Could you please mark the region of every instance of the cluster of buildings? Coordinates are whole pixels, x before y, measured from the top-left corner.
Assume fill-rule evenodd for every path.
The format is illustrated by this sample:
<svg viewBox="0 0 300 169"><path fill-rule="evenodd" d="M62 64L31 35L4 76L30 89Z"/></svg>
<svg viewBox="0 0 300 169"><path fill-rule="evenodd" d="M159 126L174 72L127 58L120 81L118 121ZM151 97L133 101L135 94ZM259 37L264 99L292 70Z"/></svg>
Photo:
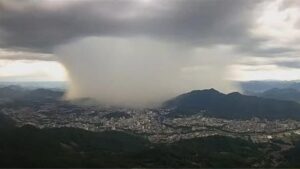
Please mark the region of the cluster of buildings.
<svg viewBox="0 0 300 169"><path fill-rule="evenodd" d="M300 134L300 122L293 120L270 120L254 118L249 120L232 120L202 116L201 114L198 114L186 117L172 118L167 117L168 110L158 109L139 109L101 108L90 106L80 106L69 104L46 104L39 107L31 108L32 107L10 108L2 108L1 112L9 116L16 121L17 126L32 125L41 128L51 128L70 127L79 128L95 132L99 132L108 130L127 131L143 135L153 142L172 142L184 139L188 139L200 137L204 137L217 135L243 138L250 139L254 142L266 142L272 139L286 136L292 134Z"/></svg>

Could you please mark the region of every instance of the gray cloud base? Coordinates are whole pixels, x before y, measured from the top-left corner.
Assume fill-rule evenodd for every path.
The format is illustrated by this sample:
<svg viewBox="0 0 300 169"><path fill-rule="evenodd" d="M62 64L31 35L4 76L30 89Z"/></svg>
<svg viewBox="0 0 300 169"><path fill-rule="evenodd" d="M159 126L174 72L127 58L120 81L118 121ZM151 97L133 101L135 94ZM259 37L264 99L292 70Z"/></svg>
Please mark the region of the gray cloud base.
<svg viewBox="0 0 300 169"><path fill-rule="evenodd" d="M120 37L145 36L163 40L174 41L185 44L192 45L231 44L243 43L249 39L247 30L251 25L253 18L253 9L258 2L254 1L228 0L224 1L214 0L192 0L188 1L178 0L170 0L162 1L145 4L137 0L126 0L118 1L106 0L96 1L90 0L77 3L71 3L61 7L51 8L47 8L46 4L41 2L25 0L29 4L18 8L7 4L6 0L0 1L0 23L2 47L11 48L27 48L44 52L51 52L54 47L80 37L93 36L107 36Z"/></svg>

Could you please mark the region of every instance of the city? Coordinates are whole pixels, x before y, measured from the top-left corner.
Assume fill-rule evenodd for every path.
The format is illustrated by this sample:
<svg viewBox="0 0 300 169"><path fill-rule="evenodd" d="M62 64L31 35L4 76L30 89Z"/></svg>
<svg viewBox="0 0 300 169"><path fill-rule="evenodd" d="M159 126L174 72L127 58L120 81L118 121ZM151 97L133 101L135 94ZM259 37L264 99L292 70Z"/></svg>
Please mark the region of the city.
<svg viewBox="0 0 300 169"><path fill-rule="evenodd" d="M81 106L73 104L69 102L61 101L63 102L46 104L34 107L23 107L18 109L14 108L2 108L1 112L10 117L15 121L17 126L32 125L38 128L59 128L66 127L79 128L90 131L99 132L112 130L119 131L124 131L138 134L144 136L154 143L169 143L185 139L213 136L216 135L243 138L258 143L268 142L273 139L281 139L285 140L289 136L293 134L300 135L300 121L292 120L271 120L255 118L244 120L237 119L233 120L210 117L203 116L201 112L191 116L185 117L175 117L171 118L166 116L170 110L166 109L137 109L115 108L100 108L96 106Z"/></svg>

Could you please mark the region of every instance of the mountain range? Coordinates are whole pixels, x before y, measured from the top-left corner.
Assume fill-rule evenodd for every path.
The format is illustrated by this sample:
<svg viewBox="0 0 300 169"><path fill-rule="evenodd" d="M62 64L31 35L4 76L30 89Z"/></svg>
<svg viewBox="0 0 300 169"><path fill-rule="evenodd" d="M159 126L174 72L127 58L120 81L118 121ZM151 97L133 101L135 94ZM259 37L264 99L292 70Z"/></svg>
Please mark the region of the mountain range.
<svg viewBox="0 0 300 169"><path fill-rule="evenodd" d="M253 96L244 95L237 92L226 94L220 92L214 89L210 89L206 90L195 90L178 96L164 103L163 104L162 108L170 109L168 116L187 116L199 113L207 116L230 119L250 119L254 117L269 119L300 119L300 104L296 103L300 101L300 92L295 89L271 89ZM30 90L17 86L8 86L0 88L0 102L2 106L11 107L34 106L40 104L60 101L63 96L64 92L47 89L38 89Z"/></svg>
<svg viewBox="0 0 300 169"><path fill-rule="evenodd" d="M0 87L0 104L5 104L13 102L21 103L22 102L35 102L48 101L52 101L60 99L64 94L64 92L59 90L45 89L46 88L30 89L25 88L15 85L12 85L8 86Z"/></svg>
<svg viewBox="0 0 300 169"><path fill-rule="evenodd" d="M300 82L298 81L269 81L265 80L267 81L252 81L238 82L234 82L238 87L239 85L243 93L261 93L271 89L277 88L280 89L286 89L288 88L293 89L300 90Z"/></svg>
<svg viewBox="0 0 300 169"><path fill-rule="evenodd" d="M255 117L266 119L300 119L300 104L292 101L279 100L259 97L255 96L249 96L243 95L237 92L226 94L224 94L214 89L209 89L207 90L197 90L177 96L177 97L168 101L163 104L163 107L172 110L167 116L187 116L199 113L201 113L206 116L229 119L249 119Z"/></svg>
<svg viewBox="0 0 300 169"><path fill-rule="evenodd" d="M300 103L300 91L296 89L290 88L275 88L268 90L261 93L253 93L249 95L252 95L257 96L265 98L269 98L273 99L282 100L294 101Z"/></svg>

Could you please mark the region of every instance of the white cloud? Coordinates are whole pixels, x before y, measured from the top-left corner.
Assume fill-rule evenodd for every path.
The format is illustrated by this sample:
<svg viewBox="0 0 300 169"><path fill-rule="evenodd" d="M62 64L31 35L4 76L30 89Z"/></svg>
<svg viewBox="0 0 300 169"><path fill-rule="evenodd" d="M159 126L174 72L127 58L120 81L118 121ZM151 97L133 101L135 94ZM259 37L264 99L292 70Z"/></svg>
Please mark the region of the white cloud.
<svg viewBox="0 0 300 169"><path fill-rule="evenodd" d="M60 63L53 61L37 61L19 60L15 61L9 60L0 60L0 73L1 81L63 81L67 79L66 72L64 68Z"/></svg>
<svg viewBox="0 0 300 169"><path fill-rule="evenodd" d="M262 6L258 9L262 9L259 13L257 21L255 23L255 27L250 32L255 36L262 37L268 39L262 44L262 48L288 47L292 48L296 48L300 49L298 43L300 39L300 29L296 27L300 17L300 6L290 6L285 8L281 8L281 4L285 1L283 0L277 0L273 1L268 1L262 4Z"/></svg>

